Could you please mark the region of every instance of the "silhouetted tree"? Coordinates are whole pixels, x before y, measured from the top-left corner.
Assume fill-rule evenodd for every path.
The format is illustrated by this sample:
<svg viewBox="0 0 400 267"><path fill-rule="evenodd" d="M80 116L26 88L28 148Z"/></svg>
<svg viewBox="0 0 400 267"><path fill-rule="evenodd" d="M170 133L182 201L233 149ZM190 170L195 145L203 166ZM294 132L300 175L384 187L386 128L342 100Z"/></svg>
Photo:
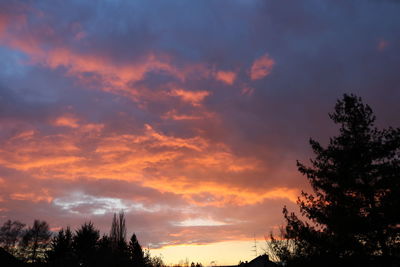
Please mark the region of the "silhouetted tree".
<svg viewBox="0 0 400 267"><path fill-rule="evenodd" d="M0 229L0 243L2 247L10 253L13 253L16 245L23 232L23 229L26 225L18 221L15 221L7 220Z"/></svg>
<svg viewBox="0 0 400 267"><path fill-rule="evenodd" d="M385 267L390 261L394 262L399 257L400 239L400 129L389 128L379 131L374 125L375 117L370 107L362 103L361 99L353 95L344 95L343 99L338 101L335 107L335 112L329 116L340 128L339 136L331 138L328 145L324 147L318 142L311 138L310 142L312 149L316 156L309 167L297 161L298 170L306 176L313 189L313 194L302 192L302 196L298 201L302 215L307 218L308 222L302 221L293 213L289 213L285 207L283 211L287 223L284 237L293 241L294 247L285 251L280 251L283 257L287 256L287 262L293 262L318 265L364 265L380 264Z"/></svg>
<svg viewBox="0 0 400 267"><path fill-rule="evenodd" d="M65 230L61 229L56 236L54 236L52 240L50 245L50 249L48 252L48 262L50 266L56 266L65 267L76 266L76 258L75 254L73 250L73 235L69 227Z"/></svg>
<svg viewBox="0 0 400 267"><path fill-rule="evenodd" d="M162 256L155 256L151 257L148 249L145 253L145 263L147 263L146 266L157 267L164 267L166 266L161 257Z"/></svg>
<svg viewBox="0 0 400 267"><path fill-rule="evenodd" d="M124 213L121 211L118 215L114 214L111 227L110 234L108 240L110 243L111 248L112 266L128 266L130 263L130 259L129 255L128 246L126 242L126 226Z"/></svg>
<svg viewBox="0 0 400 267"><path fill-rule="evenodd" d="M49 226L47 222L38 220L34 220L33 226L28 228L23 235L21 242L21 246L28 260L34 263L39 260L43 260L45 256L45 251L48 245L49 245L49 241L51 236L51 232L49 230Z"/></svg>
<svg viewBox="0 0 400 267"><path fill-rule="evenodd" d="M114 215L110 232L110 236L109 237L112 244L113 249L118 250L126 250L126 230L125 217L123 212L120 212L118 216L114 212Z"/></svg>
<svg viewBox="0 0 400 267"><path fill-rule="evenodd" d="M59 267L76 267L80 266L87 267L155 267L165 267L161 257L151 257L148 249L144 251L138 241L135 234L132 235L129 245L126 242L126 227L124 214L121 212L118 216L114 213L110 234L110 236L104 235L99 239L99 232L91 222L85 223L73 233L71 231L69 227L60 230L49 242L51 235L48 224L44 221L35 220L33 226L24 231L16 254L27 262L26 265ZM18 222L7 221L0 230L1 242L9 247L15 246L24 224ZM12 256L0 248L0 252L4 251L4 258Z"/></svg>
<svg viewBox="0 0 400 267"><path fill-rule="evenodd" d="M292 260L295 256L294 254L296 245L295 241L292 239L287 238L286 231L284 227L283 226L279 228L280 232L278 238L274 236L272 232L270 234L270 240L267 240L267 251L266 251L271 261L275 262L279 262L286 263Z"/></svg>
<svg viewBox="0 0 400 267"><path fill-rule="evenodd" d="M96 266L114 266L114 255L115 255L114 251L112 247L112 242L110 238L106 235L103 235L103 237L99 239L97 252L96 261L97 262Z"/></svg>
<svg viewBox="0 0 400 267"><path fill-rule="evenodd" d="M144 253L142 248L138 241L136 236L135 233L133 233L130 240L128 248L129 250L130 259L133 264L133 266L137 267L141 267L145 266L146 262Z"/></svg>
<svg viewBox="0 0 400 267"><path fill-rule="evenodd" d="M84 267L91 266L95 266L95 260L97 247L97 243L99 239L99 230L95 229L93 223L89 222L90 223L84 223L81 228L77 230L73 239L73 249L77 257L79 265Z"/></svg>
<svg viewBox="0 0 400 267"><path fill-rule="evenodd" d="M197 263L191 262L190 267L202 267L204 266L200 263Z"/></svg>

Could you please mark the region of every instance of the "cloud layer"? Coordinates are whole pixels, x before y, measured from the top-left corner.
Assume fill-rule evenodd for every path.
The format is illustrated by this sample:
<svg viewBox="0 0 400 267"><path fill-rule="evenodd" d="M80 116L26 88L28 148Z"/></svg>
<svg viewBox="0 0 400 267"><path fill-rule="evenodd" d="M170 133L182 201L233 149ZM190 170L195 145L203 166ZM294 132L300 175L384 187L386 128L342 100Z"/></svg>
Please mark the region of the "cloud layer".
<svg viewBox="0 0 400 267"><path fill-rule="evenodd" d="M101 1L93 2L71 1L9 1L0 3L0 171L0 215L2 220L13 218L29 223L35 218L47 219L53 227L76 226L86 220L93 220L104 232L108 231L112 213L122 209L126 211L130 232L137 232L143 243L155 247L180 244L205 244L222 241L251 239L254 233L261 237L282 223L281 208L285 205L294 210L296 198L301 190L308 188L305 179L297 173L295 159L306 160L311 156L306 140L311 136L324 142L337 131L327 117L336 99L346 92L358 94L375 109L380 126L399 126L400 70L400 5L394 1L285 1L230 1Z"/></svg>

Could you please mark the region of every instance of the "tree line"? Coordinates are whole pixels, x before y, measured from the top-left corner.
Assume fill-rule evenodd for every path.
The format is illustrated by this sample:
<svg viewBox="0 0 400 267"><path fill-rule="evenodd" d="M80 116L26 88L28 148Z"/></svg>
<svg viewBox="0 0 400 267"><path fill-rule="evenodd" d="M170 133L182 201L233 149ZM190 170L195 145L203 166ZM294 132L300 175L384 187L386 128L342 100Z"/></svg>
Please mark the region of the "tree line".
<svg viewBox="0 0 400 267"><path fill-rule="evenodd" d="M86 222L73 232L69 227L60 230L55 234L50 231L49 224L45 221L35 220L32 226L26 228L23 222L7 220L0 229L0 243L1 247L27 265L57 267L76 267L80 266L87 267L97 266L118 267L164 267L165 265L160 257L151 257L148 249L143 250L134 232L128 241L124 214L122 212L113 216L110 233L100 236L100 231L96 228L92 222Z"/></svg>
<svg viewBox="0 0 400 267"><path fill-rule="evenodd" d="M287 266L350 266L354 267L359 266L400 266L400 128L389 128L381 130L375 126L375 116L370 106L363 103L362 99L354 95L344 95L342 99L338 100L333 113L328 115L339 128L339 135L331 138L326 146L311 138L310 144L315 156L310 162L310 166L297 162L298 171L307 177L313 192L302 192L297 202L301 213L300 217L284 207L283 212L286 223L282 228L280 236L270 235L269 250L276 260Z"/></svg>

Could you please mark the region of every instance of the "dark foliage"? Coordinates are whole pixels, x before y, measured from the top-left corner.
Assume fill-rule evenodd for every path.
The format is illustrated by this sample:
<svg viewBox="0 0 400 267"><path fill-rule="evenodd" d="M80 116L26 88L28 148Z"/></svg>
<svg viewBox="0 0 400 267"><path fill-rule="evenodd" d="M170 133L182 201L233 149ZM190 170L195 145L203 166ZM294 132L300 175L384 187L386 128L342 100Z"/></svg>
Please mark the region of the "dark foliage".
<svg viewBox="0 0 400 267"><path fill-rule="evenodd" d="M118 216L115 213L114 215L110 232L110 240L112 244L112 247L116 250L122 250L126 249L126 232L125 217L123 212L120 212Z"/></svg>
<svg viewBox="0 0 400 267"><path fill-rule="evenodd" d="M20 261L11 254L4 249L0 247L0 260L1 266L8 267L21 267L26 265L24 263Z"/></svg>
<svg viewBox="0 0 400 267"><path fill-rule="evenodd" d="M146 266L148 262L147 261L145 255L141 246L138 241L136 236L135 233L133 233L130 240L128 248L129 250L129 254L131 262L135 264L132 266L138 267L142 267Z"/></svg>
<svg viewBox="0 0 400 267"><path fill-rule="evenodd" d="M286 243L273 239L272 248L282 261L294 266L398 266L400 254L400 130L391 128L379 130L374 126L375 117L370 107L362 102L360 98L353 95L344 95L343 99L338 101L335 107L335 112L329 116L334 122L340 126L340 134L336 137L331 138L326 148L311 138L310 144L316 156L311 161L311 167L297 161L298 170L306 176L313 189L313 194L303 192L298 201L302 215L306 218L308 222L302 221L293 213L289 213L285 207L283 211L287 224L283 236Z"/></svg>
<svg viewBox="0 0 400 267"><path fill-rule="evenodd" d="M95 265L96 254L97 246L99 238L99 230L95 229L93 223L89 222L82 225L80 229L77 230L73 239L73 250L76 255L78 262L79 266L90 267Z"/></svg>
<svg viewBox="0 0 400 267"><path fill-rule="evenodd" d="M69 227L65 230L61 229L58 233L52 240L50 245L50 249L48 252L48 262L50 266L57 266L61 267L76 266L77 264L77 258L74 252L73 247L73 235Z"/></svg>
<svg viewBox="0 0 400 267"><path fill-rule="evenodd" d="M25 224L22 223L18 221L15 221L7 220L0 229L0 243L3 248L9 252L12 253L19 239L22 235Z"/></svg>
<svg viewBox="0 0 400 267"><path fill-rule="evenodd" d="M191 262L190 267L202 267L204 266L200 263L197 263Z"/></svg>
<svg viewBox="0 0 400 267"><path fill-rule="evenodd" d="M28 261L33 262L31 263L41 262L45 260L45 251L48 246L48 242L51 238L51 234L48 223L44 221L35 220L32 227L29 227L25 232L22 237L21 243L22 253Z"/></svg>
<svg viewBox="0 0 400 267"><path fill-rule="evenodd" d="M148 250L143 251L134 233L132 236L129 243L126 242L126 235L125 216L121 211L118 216L114 214L109 236L104 235L100 238L99 230L97 230L91 222L85 223L73 233L69 227L62 229L50 239L51 235L48 224L43 221L35 220L33 226L22 232L24 224L16 221L6 221L0 229L1 244L3 248L7 248L12 252L8 253L5 249L0 248L0 266L10 266L63 267L90 267L94 266L99 267L165 267L165 265L160 257L151 257ZM23 260L19 261L17 257ZM6 265L10 262L11 265Z"/></svg>

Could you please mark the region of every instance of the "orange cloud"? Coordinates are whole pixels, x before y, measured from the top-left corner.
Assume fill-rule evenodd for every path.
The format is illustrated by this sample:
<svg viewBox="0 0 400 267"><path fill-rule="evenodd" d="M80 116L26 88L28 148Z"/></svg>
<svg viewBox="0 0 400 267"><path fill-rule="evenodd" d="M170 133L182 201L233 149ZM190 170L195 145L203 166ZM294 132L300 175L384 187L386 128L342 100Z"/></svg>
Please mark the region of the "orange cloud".
<svg viewBox="0 0 400 267"><path fill-rule="evenodd" d="M121 180L134 182L161 192L166 192L180 195L189 202L198 206L216 206L221 207L228 204L247 205L258 203L265 199L286 198L294 202L298 192L289 188L271 188L263 191L259 186L255 187L247 186L244 181L233 179L233 177L251 176L257 173L266 171L261 162L254 158L238 156L232 153L228 147L221 143L215 144L200 136L186 137L179 137L162 133L150 125L145 125L141 133L133 134L105 134L102 125L81 123L78 127L63 134L57 134L45 135L39 131L27 131L20 133L9 139L3 144L0 150L0 166L25 172L32 177L43 179L51 177L54 179L73 180L83 177L96 180L100 179ZM21 195L21 192L15 192L14 199L36 199L33 195ZM196 198L200 194L211 194L212 198L202 202ZM85 147L84 143L89 143L93 146L89 149Z"/></svg>
<svg viewBox="0 0 400 267"><path fill-rule="evenodd" d="M255 158L236 155L224 143L214 143L206 138L198 135L181 137L161 132L148 123L137 133L105 133L103 124L89 123L82 119L70 114L65 114L53 120L52 125L56 127L67 127L74 130L58 129L58 131L66 130L63 134L46 134L37 130L25 131L7 140L0 148L0 166L24 172L35 178L76 179L83 177L90 179L105 179L130 181L160 191L180 195L192 204L222 206L228 204L245 205L259 203L265 199L284 198L294 200L294 190L287 188L272 188L263 192L259 187L249 186L237 177L241 176L251 177L260 172L265 172L265 167ZM168 85L169 91L153 92L132 88L133 83L143 80L148 73L161 71L170 75L183 82L188 78L214 78L229 85L234 84L238 75L232 71L215 71L202 64L190 64L179 68L172 64L168 56L150 52L137 61L128 63L116 63L106 56L78 52L66 47L43 46L43 41L26 32L21 32L22 27L13 31L4 31L11 27L9 21L0 20L0 26L3 31L1 42L28 55L30 59L29 64L38 64L51 69L61 68L66 70L66 74L75 77L81 81L90 83L87 73L91 73L102 90L125 94L139 98L176 97L194 107L197 113L180 114L175 108L163 116L177 120L195 120L207 118L213 118L214 114L206 110L202 103L212 93L205 90L194 91L186 90ZM250 73L252 81L268 76L275 63L267 54L253 62ZM15 192L13 199L38 199L37 196ZM212 199L206 202L198 201L195 196L202 193L212 194ZM75 35L77 39L85 38L83 29L79 29ZM251 94L253 90L247 89L242 94Z"/></svg>
<svg viewBox="0 0 400 267"><path fill-rule="evenodd" d="M62 126L66 127L75 128L79 127L78 120L77 118L72 115L68 114L65 115L60 117L59 117L54 121L54 125L58 126Z"/></svg>
<svg viewBox="0 0 400 267"><path fill-rule="evenodd" d="M146 134L147 138L151 138L155 141L153 145L156 146L167 147L171 147L186 148L191 149L197 151L201 151L208 146L207 142L202 138L201 137L183 138L173 137L167 136L155 131L150 125L147 124L145 125L146 129Z"/></svg>
<svg viewBox="0 0 400 267"><path fill-rule="evenodd" d="M191 104L194 106L199 106L204 99L206 97L210 95L211 93L207 91L188 91L181 89L173 89L170 94L173 96L177 96L181 98L182 100Z"/></svg>
<svg viewBox="0 0 400 267"><path fill-rule="evenodd" d="M142 80L148 72L161 71L169 74L182 81L194 71L201 67L186 67L179 69L173 66L169 56L157 54L150 52L139 60L126 64L117 64L107 57L86 53L79 53L68 48L60 46L56 47L51 47L44 45L38 37L26 31L28 27L25 19L18 20L18 25L12 23L4 16L0 16L0 33L2 38L1 43L26 54L30 57L29 64L39 64L52 69L63 67L68 75L76 77L83 82L88 81L92 81L84 74L92 73L97 75L96 80L102 84L102 89L107 91L132 93L132 89L127 85ZM84 31L80 31L76 34L76 38L81 39L85 37ZM46 26L47 31L52 31L51 26ZM202 65L202 72L207 72Z"/></svg>
<svg viewBox="0 0 400 267"><path fill-rule="evenodd" d="M39 191L41 192L18 193L14 193L10 194L10 198L14 200L19 200L37 202L45 201L49 203L50 203L53 199L52 195L51 197L48 190L44 189L43 189Z"/></svg>
<svg viewBox="0 0 400 267"><path fill-rule="evenodd" d="M91 72L100 74L105 79L105 83L108 83L113 86L122 87L128 83L142 80L146 73L153 71L165 71L181 79L184 79L183 75L169 63L161 60L151 53L143 58L142 62L135 62L128 65L118 65L104 58L98 56L77 54L65 48L61 49L53 49L45 58L37 58L38 61L52 68L56 68L63 66L68 68L70 74Z"/></svg>
<svg viewBox="0 0 400 267"><path fill-rule="evenodd" d="M218 71L216 74L216 79L225 83L229 85L232 85L234 82L236 78L236 73L231 71Z"/></svg>
<svg viewBox="0 0 400 267"><path fill-rule="evenodd" d="M270 58L268 54L266 54L255 60L251 68L250 73L250 77L252 80L256 80L261 79L269 75L272 70L273 66L275 65L275 61L271 58Z"/></svg>
<svg viewBox="0 0 400 267"><path fill-rule="evenodd" d="M173 59L170 55L149 51L137 60L127 63L116 62L112 59L103 55L80 52L63 45L59 42L57 46L48 45L45 40L40 39L41 34L33 34L27 30L29 26L26 19L20 19L17 26L4 19L0 21L4 32L1 39L1 43L28 55L28 59L24 64L36 64L52 69L62 69L66 75L76 79L88 88L93 88L126 96L139 103L139 107L145 109L148 101L169 101L170 97L179 97L182 101L190 104L194 107L199 108L206 97L212 94L208 90L192 91L182 89L173 84L166 85L166 88L177 88L155 91L136 84L145 79L147 74L154 72L162 72L174 77L180 82L190 80L215 78L227 84L234 84L237 75L231 71L219 71L215 73L211 67L201 63L193 64L186 64L178 67L171 63ZM79 122L72 117L65 116L57 119L54 125L78 129ZM205 116L193 114L170 114L169 118L176 120L197 120L200 116L204 118L208 112L204 110L202 112ZM83 27L75 24L73 31L75 38L79 39L86 38ZM46 31L54 32L50 26L46 26Z"/></svg>
<svg viewBox="0 0 400 267"><path fill-rule="evenodd" d="M178 110L172 109L174 110L169 111L162 116L163 119L170 119L179 121L182 120L197 120L205 118L203 117L205 116L196 115L192 115L180 114L176 111Z"/></svg>
<svg viewBox="0 0 400 267"><path fill-rule="evenodd" d="M130 95L136 100L146 96L146 93L131 87L133 83L143 80L148 73L153 72L160 72L167 73L181 81L185 81L188 77L205 78L210 77L211 72L209 68L202 64L189 64L177 69L171 62L171 56L164 54L149 52L141 58L128 64L116 63L111 59L101 55L77 52L67 47L60 46L54 47L43 45L42 40L26 31L27 26L25 20L21 20L20 24L25 25L26 27L18 27L12 24L8 20L2 19L0 23L1 28L8 31L2 35L2 43L14 49L21 51L29 56L28 64L38 64L52 69L65 68L67 75L72 76L76 78L89 87L93 87L93 83L102 90ZM177 96L181 96L184 101L190 102L195 106L210 93L203 91L191 93L180 89L178 89L172 92ZM224 77L225 81L229 81L233 79L232 74L226 73ZM81 39L85 37L83 31L77 32L77 38ZM96 74L91 76L85 75L88 73Z"/></svg>
<svg viewBox="0 0 400 267"><path fill-rule="evenodd" d="M216 119L216 114L212 112L210 112L204 109L199 109L195 110L195 113L186 114L180 113L175 109L172 109L164 114L161 119L170 119L178 121L186 121L201 120L208 119L208 120L212 119Z"/></svg>

